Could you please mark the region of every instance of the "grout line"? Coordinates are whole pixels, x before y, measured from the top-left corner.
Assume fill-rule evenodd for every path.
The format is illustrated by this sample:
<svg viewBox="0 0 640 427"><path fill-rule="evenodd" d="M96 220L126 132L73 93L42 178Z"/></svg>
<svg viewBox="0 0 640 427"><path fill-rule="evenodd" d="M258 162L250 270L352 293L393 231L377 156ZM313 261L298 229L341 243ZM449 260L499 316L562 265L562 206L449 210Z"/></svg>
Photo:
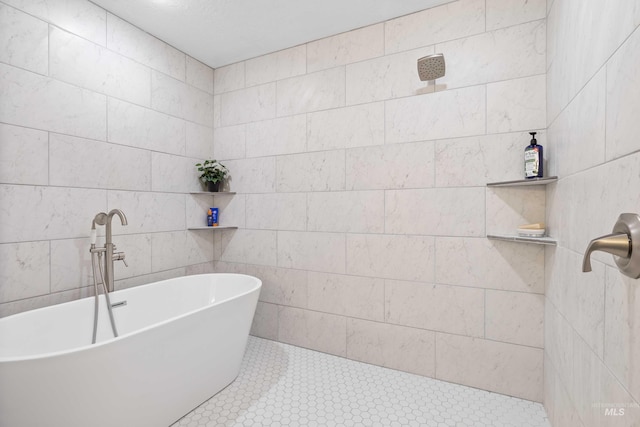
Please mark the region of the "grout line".
<svg viewBox="0 0 640 427"><path fill-rule="evenodd" d="M47 72L46 76L50 78L51 78L51 25L47 23Z"/></svg>
<svg viewBox="0 0 640 427"><path fill-rule="evenodd" d="M604 119L604 154L603 163L607 163L608 142L607 135L607 98L608 92L607 88L608 84L608 67L606 62L604 68L604 100L603 105L604 113L603 111Z"/></svg>
<svg viewBox="0 0 640 427"><path fill-rule="evenodd" d="M636 31L640 31L640 25L633 30L629 34L604 61L602 65L596 70L594 72L580 88L570 98L562 108L558 111L556 115L551 121L551 123L547 123L547 129L551 127L555 122L564 112L576 99L580 94L599 73L603 67L606 69L607 65L610 61L616 54L627 42L634 34ZM551 66L550 66L546 73L548 77ZM605 103L606 101L606 95L605 97ZM605 108L606 110L606 103Z"/></svg>
<svg viewBox="0 0 640 427"><path fill-rule="evenodd" d="M437 354L438 356L437 349L437 333L433 333L433 342L434 348L433 352L434 368L434 378L438 378L438 369L437 363L438 359Z"/></svg>
<svg viewBox="0 0 640 427"><path fill-rule="evenodd" d="M50 239L48 242L49 258L48 256L49 281L49 294L53 293L52 292L52 283L53 279L52 268L52 242Z"/></svg>
<svg viewBox="0 0 640 427"><path fill-rule="evenodd" d="M484 14L483 12L484 18L484 33L488 32L487 31L487 1L485 0L484 3Z"/></svg>
<svg viewBox="0 0 640 427"><path fill-rule="evenodd" d="M52 153L51 148L51 132L46 132L47 136L47 182L45 186L47 187L51 186L51 169L52 171L51 164ZM2 184L5 185L7 184Z"/></svg>
<svg viewBox="0 0 640 427"><path fill-rule="evenodd" d="M483 305L484 305L483 309L484 313L483 326L483 338L487 338L486 326L488 313L487 312L487 289L483 289Z"/></svg>

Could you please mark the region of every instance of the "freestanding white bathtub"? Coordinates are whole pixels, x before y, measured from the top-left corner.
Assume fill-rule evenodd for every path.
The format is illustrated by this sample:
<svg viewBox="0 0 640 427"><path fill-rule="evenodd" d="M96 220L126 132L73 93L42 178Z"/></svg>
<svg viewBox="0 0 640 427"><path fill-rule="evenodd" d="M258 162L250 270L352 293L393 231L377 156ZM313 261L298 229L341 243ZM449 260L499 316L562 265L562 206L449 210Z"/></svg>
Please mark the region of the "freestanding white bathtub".
<svg viewBox="0 0 640 427"><path fill-rule="evenodd" d="M208 274L178 278L110 293L112 305L125 300L125 305L113 309L119 336L113 339L104 299L100 301L98 343L91 345L93 325L93 297L23 313L0 319L0 427L112 427L116 426L155 427L168 426L231 383L238 375L261 285L261 280L250 276L231 274Z"/></svg>

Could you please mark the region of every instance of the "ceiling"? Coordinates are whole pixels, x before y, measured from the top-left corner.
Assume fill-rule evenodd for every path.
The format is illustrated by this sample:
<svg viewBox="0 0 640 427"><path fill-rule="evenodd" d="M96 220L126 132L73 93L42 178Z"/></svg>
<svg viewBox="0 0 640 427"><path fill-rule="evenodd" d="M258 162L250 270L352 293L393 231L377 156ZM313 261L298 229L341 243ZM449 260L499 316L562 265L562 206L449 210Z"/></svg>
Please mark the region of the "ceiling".
<svg viewBox="0 0 640 427"><path fill-rule="evenodd" d="M449 0L133 0L91 0L96 4L210 66L215 68L383 21L453 1Z"/></svg>

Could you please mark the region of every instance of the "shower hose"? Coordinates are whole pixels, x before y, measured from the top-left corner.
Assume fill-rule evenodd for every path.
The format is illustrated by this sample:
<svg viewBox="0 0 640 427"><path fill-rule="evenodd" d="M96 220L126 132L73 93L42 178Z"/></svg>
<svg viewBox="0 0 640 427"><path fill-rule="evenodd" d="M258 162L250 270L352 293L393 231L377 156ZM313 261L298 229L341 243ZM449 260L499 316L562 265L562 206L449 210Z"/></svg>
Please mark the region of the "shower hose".
<svg viewBox="0 0 640 427"><path fill-rule="evenodd" d="M91 253L91 261L93 273L94 285L94 292L95 300L92 344L96 343L99 312L99 297L98 282L96 272L96 260L98 265L98 270L100 275L101 283L106 302L112 330L115 338L118 334L113 314L108 290L106 286L103 272L102 257L102 252L94 250L96 245L92 244Z"/></svg>

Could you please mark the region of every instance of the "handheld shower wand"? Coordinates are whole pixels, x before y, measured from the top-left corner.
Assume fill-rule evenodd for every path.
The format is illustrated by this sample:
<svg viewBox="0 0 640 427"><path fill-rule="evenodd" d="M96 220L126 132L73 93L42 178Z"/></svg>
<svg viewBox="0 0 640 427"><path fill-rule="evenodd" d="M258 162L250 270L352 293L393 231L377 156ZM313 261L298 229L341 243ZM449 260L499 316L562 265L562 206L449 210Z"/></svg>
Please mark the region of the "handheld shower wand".
<svg viewBox="0 0 640 427"><path fill-rule="evenodd" d="M119 217L123 225L127 225L127 218L121 210L117 209L113 209L108 214L103 212L98 213L93 219L90 234L90 249L94 283L95 306L94 311L94 322L92 343L95 343L97 338L97 331L99 307L99 295L95 265L97 260L99 274L106 302L113 334L116 338L118 335L109 295L110 290L113 290L113 260L122 260L126 266L125 255L123 252L114 253L116 247L112 242L111 220L115 214ZM105 243L104 247L96 248L97 232L96 225L102 225L106 226L106 230ZM105 255L105 268L103 271L102 256Z"/></svg>

